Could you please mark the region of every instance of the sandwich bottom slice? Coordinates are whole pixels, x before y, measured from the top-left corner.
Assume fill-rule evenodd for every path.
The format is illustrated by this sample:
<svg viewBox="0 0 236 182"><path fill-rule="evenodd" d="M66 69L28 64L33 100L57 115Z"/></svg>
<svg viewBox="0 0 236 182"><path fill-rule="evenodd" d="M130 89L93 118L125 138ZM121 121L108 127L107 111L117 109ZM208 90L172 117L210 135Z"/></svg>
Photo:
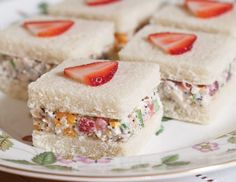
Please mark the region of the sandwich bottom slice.
<svg viewBox="0 0 236 182"><path fill-rule="evenodd" d="M234 60L224 71L219 77L216 81L209 85L196 85L189 83L170 80L162 80L162 83L160 85L160 95L162 102L164 106L164 115L167 117L190 122L202 124L207 124L217 118L217 114L216 113L222 105L227 99L230 95L230 92L235 83L236 60Z"/></svg>
<svg viewBox="0 0 236 182"><path fill-rule="evenodd" d="M120 119L104 118L92 116L84 116L74 113L65 113L58 111L50 111L45 108L35 109L31 110L34 122L33 142L34 146L65 156L78 155L85 156L90 158L97 159L104 157L124 156L137 154L145 145L148 141L150 137L154 135L160 129L162 114L163 116L163 108L158 95L157 87L150 95L142 99L138 106L134 108L132 112L126 118Z"/></svg>

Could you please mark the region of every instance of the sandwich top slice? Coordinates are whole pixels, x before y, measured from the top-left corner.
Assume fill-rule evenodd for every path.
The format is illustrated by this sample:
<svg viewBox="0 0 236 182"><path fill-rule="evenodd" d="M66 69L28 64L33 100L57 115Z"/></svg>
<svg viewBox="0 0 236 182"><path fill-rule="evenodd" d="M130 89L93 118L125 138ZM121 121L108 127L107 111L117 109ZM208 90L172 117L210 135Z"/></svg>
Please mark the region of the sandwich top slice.
<svg viewBox="0 0 236 182"><path fill-rule="evenodd" d="M78 154L96 158L104 156L110 156L134 154L144 145L150 136L154 134L160 126L162 114L162 106L159 99L157 87L160 81L159 72L159 65L150 63L138 63L95 60L81 59L66 61L34 82L29 85L29 99L28 103L34 122L34 132L33 137L34 145L39 147L48 149L64 155Z"/></svg>
<svg viewBox="0 0 236 182"><path fill-rule="evenodd" d="M236 36L236 22L234 21L236 18L236 12L235 3L229 2L220 1L202 0L185 0L185 3L179 3L176 5L167 5L157 12L154 15L151 21L153 23L162 25L195 30L213 33L223 33L229 35Z"/></svg>
<svg viewBox="0 0 236 182"><path fill-rule="evenodd" d="M229 66L235 58L235 52L233 51L236 45L236 41L234 37L222 35L206 33L168 27L164 27L155 25L148 25L139 32L136 35L132 40L119 54L121 59L130 61L154 62L159 64L161 69L162 79L168 79L178 81L184 81L192 84L201 85L205 85L212 84Z"/></svg>
<svg viewBox="0 0 236 182"><path fill-rule="evenodd" d="M114 27L112 23L106 22L90 21L75 19L58 17L56 18L44 16L45 17L39 17L29 18L11 25L5 29L0 31L0 80L1 82L0 89L12 97L19 99L27 99L27 87L30 82L34 81L42 75L60 63L65 59L79 57L100 57L107 56L113 48L114 44Z"/></svg>
<svg viewBox="0 0 236 182"><path fill-rule="evenodd" d="M86 57L95 56L113 46L114 40L113 36L114 28L112 23L106 22L89 21L76 19L57 17L39 17L29 18L17 23L13 24L5 29L0 31L0 53L11 56L17 56L17 57L33 59L52 64L59 64L65 59L79 57ZM97 41L94 41L95 37Z"/></svg>

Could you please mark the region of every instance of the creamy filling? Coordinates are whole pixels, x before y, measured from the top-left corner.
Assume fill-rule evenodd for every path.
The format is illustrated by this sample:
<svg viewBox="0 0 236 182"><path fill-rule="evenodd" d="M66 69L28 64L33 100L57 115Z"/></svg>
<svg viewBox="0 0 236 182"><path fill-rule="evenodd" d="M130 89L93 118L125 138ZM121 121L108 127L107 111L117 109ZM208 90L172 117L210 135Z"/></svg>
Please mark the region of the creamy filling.
<svg viewBox="0 0 236 182"><path fill-rule="evenodd" d="M77 137L80 136L87 136L102 140L103 141L122 142L126 141L133 135L140 130L145 126L145 122L149 120L153 115L159 111L160 101L158 95L158 90L157 89L149 96L143 98L139 105L134 109L132 113L125 118L121 120L107 118L87 116L81 116L83 115L62 112L56 111L50 111L44 108L33 110L31 112L33 116L34 124L34 130L39 131L53 133L59 136Z"/></svg>
<svg viewBox="0 0 236 182"><path fill-rule="evenodd" d="M232 70L232 66L234 66L235 61L226 69L225 69L221 76L213 83L209 85L196 85L185 82L179 82L171 80L163 80L160 86L160 95L162 99L172 100L172 101L176 102L184 107L184 105L188 106L190 105L207 106L212 99L215 94L231 79L233 71Z"/></svg>
<svg viewBox="0 0 236 182"><path fill-rule="evenodd" d="M26 84L28 84L33 81L37 80L40 76L52 69L55 65L51 64L46 64L42 62L35 60L34 60L27 58L22 58L14 56L4 55L5 54L0 54L0 75L12 80L16 80Z"/></svg>

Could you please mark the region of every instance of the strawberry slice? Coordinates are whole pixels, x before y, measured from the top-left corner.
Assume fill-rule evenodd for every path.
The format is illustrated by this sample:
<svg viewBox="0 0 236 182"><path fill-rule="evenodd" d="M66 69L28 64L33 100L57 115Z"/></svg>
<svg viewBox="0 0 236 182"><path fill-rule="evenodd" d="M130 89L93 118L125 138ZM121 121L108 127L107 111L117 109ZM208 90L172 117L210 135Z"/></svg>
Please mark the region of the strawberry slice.
<svg viewBox="0 0 236 182"><path fill-rule="evenodd" d="M234 5L233 3L225 2L221 2L213 0L185 0L185 6L196 16L200 18L210 18L214 17L219 16L233 9Z"/></svg>
<svg viewBox="0 0 236 182"><path fill-rule="evenodd" d="M86 4L89 6L95 6L106 5L114 3L121 1L122 0L86 0Z"/></svg>
<svg viewBox="0 0 236 182"><path fill-rule="evenodd" d="M74 23L73 21L69 20L50 20L46 21L28 21L24 22L22 26L34 35L38 37L51 37L60 35L67 31Z"/></svg>
<svg viewBox="0 0 236 182"><path fill-rule="evenodd" d="M163 32L161 33L157 33L151 34L148 36L148 40L153 44L157 46L161 49L169 54L174 55L179 55L191 50L194 42L196 41L197 37L197 36L193 34L175 33L167 32Z"/></svg>
<svg viewBox="0 0 236 182"><path fill-rule="evenodd" d="M77 66L73 67L65 68L64 71L64 75L68 77L73 79L90 86L99 86L104 84L108 82L112 79L118 68L118 62L114 61L106 61L102 62L96 62L84 65Z"/></svg>

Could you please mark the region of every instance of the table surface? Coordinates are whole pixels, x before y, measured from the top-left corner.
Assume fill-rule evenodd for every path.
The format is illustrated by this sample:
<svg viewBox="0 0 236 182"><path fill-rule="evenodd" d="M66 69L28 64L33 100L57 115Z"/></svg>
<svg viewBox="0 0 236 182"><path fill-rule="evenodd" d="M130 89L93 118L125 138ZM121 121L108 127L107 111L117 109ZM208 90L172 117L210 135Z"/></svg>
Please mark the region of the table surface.
<svg viewBox="0 0 236 182"><path fill-rule="evenodd" d="M0 181L3 182L51 182L53 181L51 180L46 180L33 178L25 177L17 175L7 173L1 172L0 173ZM54 181L52 182L57 182L58 181Z"/></svg>

